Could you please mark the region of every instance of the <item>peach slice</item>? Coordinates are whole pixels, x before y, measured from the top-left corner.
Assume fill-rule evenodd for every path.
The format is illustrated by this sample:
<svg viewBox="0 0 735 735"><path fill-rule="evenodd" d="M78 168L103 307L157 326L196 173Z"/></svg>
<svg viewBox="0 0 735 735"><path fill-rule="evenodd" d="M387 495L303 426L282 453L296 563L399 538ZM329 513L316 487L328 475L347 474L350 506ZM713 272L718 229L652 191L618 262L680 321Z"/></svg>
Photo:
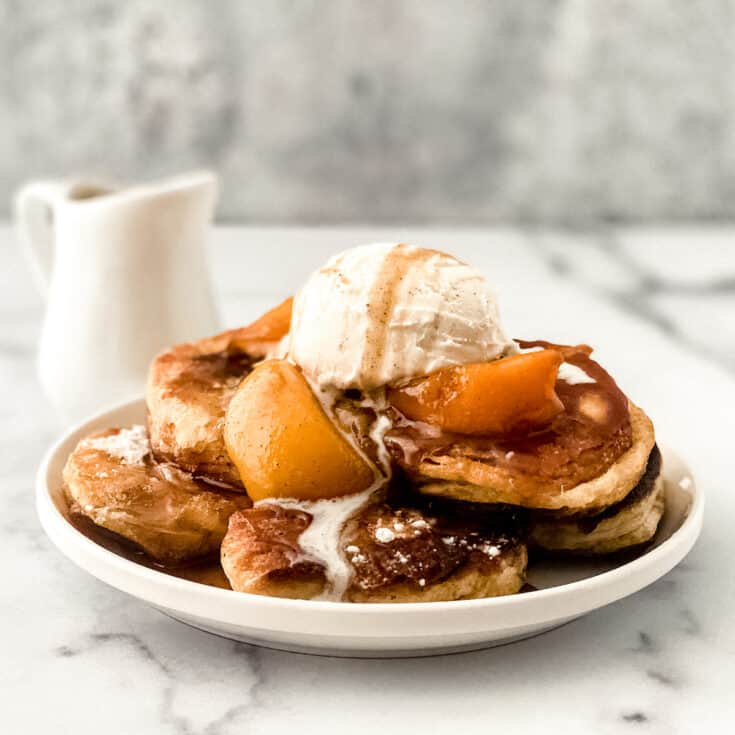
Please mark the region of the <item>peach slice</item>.
<svg viewBox="0 0 735 735"><path fill-rule="evenodd" d="M291 320L293 301L293 297L289 297L280 304L264 314L247 326L239 330L235 341L246 350L252 349L253 344L272 343L277 342L289 332Z"/></svg>
<svg viewBox="0 0 735 735"><path fill-rule="evenodd" d="M547 349L541 351L519 354L490 362L447 367L388 391L388 401L410 419L436 425L447 431L475 435L495 435L509 433L519 429L543 426L564 409L554 389L558 370L563 358L558 351Z"/></svg>
<svg viewBox="0 0 735 735"><path fill-rule="evenodd" d="M375 481L373 469L340 433L324 411L299 369L285 360L269 360L259 364L242 383L230 403L225 422L224 436L228 454L237 468L249 496L255 501L270 497L285 497L312 500L334 497L358 492L368 488Z"/></svg>

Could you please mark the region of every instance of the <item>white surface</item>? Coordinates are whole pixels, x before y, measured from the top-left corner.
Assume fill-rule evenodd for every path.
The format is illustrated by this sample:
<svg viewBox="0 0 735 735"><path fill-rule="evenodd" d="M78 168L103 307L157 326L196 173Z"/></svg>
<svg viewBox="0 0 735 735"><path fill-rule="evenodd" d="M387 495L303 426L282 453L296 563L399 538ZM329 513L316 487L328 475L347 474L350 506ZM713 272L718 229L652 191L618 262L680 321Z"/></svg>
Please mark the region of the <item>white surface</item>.
<svg viewBox="0 0 735 735"><path fill-rule="evenodd" d="M383 656L423 655L483 648L543 632L635 592L664 575L688 553L700 533L704 503L689 470L673 452L663 452L664 475L667 486L667 509L653 548L631 562L545 562L533 571L531 582L538 591L500 598L427 604L353 604L269 598L223 590L171 577L116 556L79 533L65 518L62 471L68 457L81 439L100 429L133 425L145 421L145 401L140 399L100 413L71 430L50 449L39 470L36 493L38 513L44 529L64 555L97 578L202 629L228 637L281 649L334 655Z"/></svg>
<svg viewBox="0 0 735 735"><path fill-rule="evenodd" d="M211 253L214 279L228 325L245 322L293 291L303 277L331 253L358 242L399 240L443 246L481 267L499 294L503 322L513 336L590 341L623 388L653 416L663 442L682 450L708 500L703 534L687 560L647 589L541 637L489 651L432 659L393 661L351 661L265 651L193 631L97 581L63 558L42 534L33 507L33 479L41 457L60 430L38 388L32 365L42 307L8 230L0 231L0 437L3 461L0 471L0 571L2 727L7 732L160 735L305 732L370 733L410 729L502 730L542 735L561 730L566 734L726 732L735 714L732 665L735 648L734 492L732 485L732 438L735 434L735 346L721 339L718 323L729 324L735 313L735 293L718 291L718 306L694 330L682 326L677 309L658 311L658 297L671 291L647 291L648 268L622 260L615 233L563 235L509 230L424 232L399 227L379 230L226 230L213 233ZM723 238L692 228L690 238L673 237L666 256L666 277L686 253L681 276L685 281L692 250L721 253L716 279L735 279L735 252L722 254ZM671 231L659 229L651 239L636 235L635 248L668 241Z"/></svg>

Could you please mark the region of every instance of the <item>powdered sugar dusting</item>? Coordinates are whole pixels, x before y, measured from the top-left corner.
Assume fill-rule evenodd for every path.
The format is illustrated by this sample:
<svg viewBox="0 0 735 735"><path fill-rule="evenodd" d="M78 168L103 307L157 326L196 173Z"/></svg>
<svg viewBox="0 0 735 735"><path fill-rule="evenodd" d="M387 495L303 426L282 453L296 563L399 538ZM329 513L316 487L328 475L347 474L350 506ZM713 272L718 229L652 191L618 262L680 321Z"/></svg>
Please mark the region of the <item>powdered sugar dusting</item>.
<svg viewBox="0 0 735 735"><path fill-rule="evenodd" d="M85 447L104 451L113 458L120 459L123 464L134 465L143 464L145 458L150 452L150 446L146 428L142 425L135 425L129 428L121 429L117 434L87 439L82 443Z"/></svg>
<svg viewBox="0 0 735 735"><path fill-rule="evenodd" d="M347 557L355 568L356 575L355 584L365 590L396 583L413 583L420 588L428 588L441 583L452 569L457 569L470 560L474 563L483 563L479 555L490 561L501 557L510 540L502 534L487 535L482 531L449 533L434 516L423 517L421 510L406 508L378 508L369 515L366 523L367 539L359 548L354 543L344 547Z"/></svg>
<svg viewBox="0 0 735 735"><path fill-rule="evenodd" d="M394 531L387 527L382 526L375 529L374 535L377 541L381 543L389 543L395 540L396 536Z"/></svg>

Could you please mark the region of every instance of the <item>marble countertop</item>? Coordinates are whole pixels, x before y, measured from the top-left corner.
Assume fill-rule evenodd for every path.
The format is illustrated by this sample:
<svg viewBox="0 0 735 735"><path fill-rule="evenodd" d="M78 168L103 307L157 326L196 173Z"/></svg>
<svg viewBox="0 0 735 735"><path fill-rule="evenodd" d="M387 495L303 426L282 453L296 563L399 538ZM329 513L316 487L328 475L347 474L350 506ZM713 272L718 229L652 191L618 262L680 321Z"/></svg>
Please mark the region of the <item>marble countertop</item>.
<svg viewBox="0 0 735 735"><path fill-rule="evenodd" d="M259 649L192 630L89 577L59 554L40 530L33 504L34 472L46 447L61 430L35 381L34 356L43 308L9 228L0 228L0 446L3 460L0 470L0 652L0 731L10 733L217 735L303 731L373 733L452 727L459 730L581 734L724 732L735 717L735 624L733 441L735 434L735 228L658 228L571 233L511 230L420 230L398 227L389 229L217 228L210 238L213 275L226 326L244 323L288 293L331 252L360 242L398 239L444 247L482 267L499 292L505 325L513 335L591 343L627 393L653 417L661 441L677 448L688 460L708 499L704 533L693 552L679 567L647 589L544 636L492 650L433 659L372 661L320 658Z"/></svg>

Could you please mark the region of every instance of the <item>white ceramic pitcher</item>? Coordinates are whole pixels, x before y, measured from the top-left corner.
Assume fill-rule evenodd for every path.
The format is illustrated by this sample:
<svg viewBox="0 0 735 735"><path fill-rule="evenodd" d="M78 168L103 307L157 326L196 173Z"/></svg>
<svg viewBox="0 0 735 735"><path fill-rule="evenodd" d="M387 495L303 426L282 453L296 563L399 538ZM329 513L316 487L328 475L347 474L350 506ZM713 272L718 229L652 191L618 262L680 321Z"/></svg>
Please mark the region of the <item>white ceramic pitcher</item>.
<svg viewBox="0 0 735 735"><path fill-rule="evenodd" d="M216 177L210 172L197 172L154 183L119 190L73 181L42 181L29 184L18 193L15 204L18 231L47 302L39 353L39 376L45 392L66 421L77 420L106 404L143 394L147 368L152 357L165 346L217 332L218 320L212 297L204 248L204 235L213 213L217 190Z"/></svg>

